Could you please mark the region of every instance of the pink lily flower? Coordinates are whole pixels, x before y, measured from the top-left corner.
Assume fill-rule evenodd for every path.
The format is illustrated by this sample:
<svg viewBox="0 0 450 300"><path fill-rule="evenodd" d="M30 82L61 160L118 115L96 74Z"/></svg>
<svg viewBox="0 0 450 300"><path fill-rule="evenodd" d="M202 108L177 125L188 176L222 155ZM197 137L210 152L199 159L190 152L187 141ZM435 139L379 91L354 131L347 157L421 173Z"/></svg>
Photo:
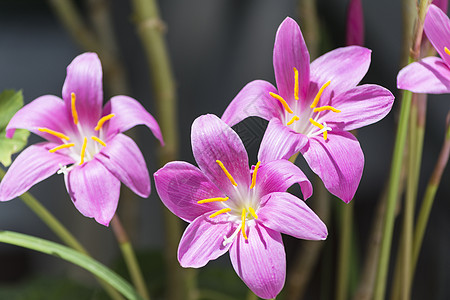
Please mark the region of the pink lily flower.
<svg viewBox="0 0 450 300"><path fill-rule="evenodd" d="M370 63L371 50L357 46L352 46L336 49L321 56L310 64L309 54L299 27L293 19L286 18L277 31L274 47L273 60L275 75L278 91L271 83L261 80L256 80L247 84L232 101L223 114L222 118L230 127L250 116L257 116L270 121L260 147L258 157L262 162L279 159L287 159L296 153L301 152L311 168L322 180L329 191L347 203L353 198L361 178L364 164L364 156L358 141L349 131L379 121L390 111L394 98L391 92L381 86L370 84L357 86L368 70Z"/></svg>
<svg viewBox="0 0 450 300"><path fill-rule="evenodd" d="M256 295L262 298L275 298L284 285L286 270L286 258L281 233L308 240L324 240L327 235L326 226L303 201L285 191L295 183L299 183L305 199L312 195L312 185L298 167L286 160L280 160L263 163L259 162L250 171L246 150L239 136L226 124L214 115L204 115L196 119L192 126L191 140L193 149L193 154L199 168L185 162L178 161L168 163L154 174L156 189L161 199L168 209L182 219L190 223L179 242L178 259L182 267L199 268L229 251L232 264L237 274Z"/></svg>
<svg viewBox="0 0 450 300"><path fill-rule="evenodd" d="M397 77L397 85L399 89L409 90L415 93L428 93L433 94L450 93L450 21L447 15L440 9L432 3L429 7L425 20L424 27L424 31L429 40L441 57L441 58L432 56L424 58L420 61L409 64L400 71Z"/></svg>
<svg viewBox="0 0 450 300"><path fill-rule="evenodd" d="M62 92L62 99L51 95L41 96L19 110L10 121L6 129L6 137L13 137L16 128L26 129L42 137L48 141L29 146L17 157L0 183L0 201L10 200L24 193L34 185L56 173L63 173L67 190L76 208L86 217L93 217L99 223L107 226L114 215L118 204L120 189L120 181L129 187L133 192L142 197L148 197L150 193L150 178L143 155L133 140L121 133L137 125L146 125L163 145L161 132L156 121L137 100L124 96L114 96L103 108L102 69L98 56L94 53L86 53L76 57L67 68L67 73Z"/></svg>

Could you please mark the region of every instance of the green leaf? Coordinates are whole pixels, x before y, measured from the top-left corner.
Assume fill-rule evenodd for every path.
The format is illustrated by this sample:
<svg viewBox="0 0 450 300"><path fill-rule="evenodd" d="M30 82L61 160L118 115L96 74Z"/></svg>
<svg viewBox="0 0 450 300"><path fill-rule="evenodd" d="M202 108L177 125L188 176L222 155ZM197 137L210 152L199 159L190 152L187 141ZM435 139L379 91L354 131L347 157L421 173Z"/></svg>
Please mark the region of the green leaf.
<svg viewBox="0 0 450 300"><path fill-rule="evenodd" d="M131 285L118 275L102 264L95 260L68 247L49 241L39 238L19 233L7 231L0 231L0 242L19 246L55 256L75 264L81 267L107 282L128 299L133 300L142 299L132 287Z"/></svg>
<svg viewBox="0 0 450 300"><path fill-rule="evenodd" d="M6 127L10 120L14 115L23 105L23 97L21 91L17 92L10 90L4 90L0 95L0 162L5 166L9 166L11 163L11 155L20 151L26 146L29 133L28 131L21 129L16 131L13 138L9 139L5 137L6 131Z"/></svg>

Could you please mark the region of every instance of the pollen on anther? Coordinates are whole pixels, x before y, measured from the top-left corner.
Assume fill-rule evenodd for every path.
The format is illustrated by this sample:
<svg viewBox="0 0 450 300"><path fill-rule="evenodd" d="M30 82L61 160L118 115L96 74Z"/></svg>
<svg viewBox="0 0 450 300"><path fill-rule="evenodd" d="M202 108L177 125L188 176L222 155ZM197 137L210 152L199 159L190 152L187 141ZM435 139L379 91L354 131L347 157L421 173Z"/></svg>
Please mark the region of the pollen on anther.
<svg viewBox="0 0 450 300"><path fill-rule="evenodd" d="M246 210L247 209L243 208L241 216L241 221L242 221L241 225L241 229L243 237L247 240L248 238L245 231L245 224L246 214Z"/></svg>
<svg viewBox="0 0 450 300"><path fill-rule="evenodd" d="M311 123L315 126L319 128L319 129L323 129L324 127L323 125L315 121L311 118L309 119L310 123Z"/></svg>
<svg viewBox="0 0 450 300"><path fill-rule="evenodd" d="M226 213L232 210L230 209L232 208L226 208L222 209L210 215L209 218L213 218L221 214Z"/></svg>
<svg viewBox="0 0 450 300"><path fill-rule="evenodd" d="M340 113L342 111L340 110L339 110L331 106L321 106L323 107L318 107L314 108L313 112L319 112L327 110L330 110L336 113Z"/></svg>
<svg viewBox="0 0 450 300"><path fill-rule="evenodd" d="M99 138L95 136L91 136L91 139L99 143L104 147L106 147L106 143L102 140Z"/></svg>
<svg viewBox="0 0 450 300"><path fill-rule="evenodd" d="M259 168L261 162L259 161L258 161L253 171L252 178L252 182L250 188L251 189L253 189L255 186L256 182L256 178L257 172Z"/></svg>
<svg viewBox="0 0 450 300"><path fill-rule="evenodd" d="M109 120L115 116L115 114L109 114L105 116L100 119L97 124L95 128L93 128L97 131L99 131L102 127L105 122Z"/></svg>
<svg viewBox="0 0 450 300"><path fill-rule="evenodd" d="M87 145L87 139L88 138L84 137L84 140L82 145L80 157L80 161L79 165L82 165L84 162L84 158Z"/></svg>
<svg viewBox="0 0 450 300"><path fill-rule="evenodd" d="M228 200L230 198L228 197L218 197L214 198L210 198L197 201L198 204L201 204L215 202L223 202Z"/></svg>
<svg viewBox="0 0 450 300"><path fill-rule="evenodd" d="M63 144L59 146L55 147L51 149L48 150L50 151L48 152L53 153L57 151L65 148L69 148L75 146L75 144L74 143L70 143L68 144Z"/></svg>
<svg viewBox="0 0 450 300"><path fill-rule="evenodd" d="M297 116L293 116L289 122L287 122L287 125L290 125L294 123L294 122L299 120L299 117Z"/></svg>
<svg viewBox="0 0 450 300"><path fill-rule="evenodd" d="M444 47L444 50L447 55L450 55L450 50L446 47Z"/></svg>
<svg viewBox="0 0 450 300"><path fill-rule="evenodd" d="M253 217L254 219L258 219L258 216L255 211L252 207L249 207L248 209L250 213Z"/></svg>
<svg viewBox="0 0 450 300"><path fill-rule="evenodd" d="M299 75L298 71L294 66L293 70L294 68L294 77L295 81L294 86L294 94L295 100L299 100L299 95L298 97L299 89Z"/></svg>
<svg viewBox="0 0 450 300"><path fill-rule="evenodd" d="M38 128L39 131L47 133L57 137L61 139L68 140L70 140L70 138L64 134L47 128Z"/></svg>
<svg viewBox="0 0 450 300"><path fill-rule="evenodd" d="M219 160L216 160L216 162L220 167L230 181L234 186L237 186L237 184L233 177L232 176L225 167L223 163Z"/></svg>
<svg viewBox="0 0 450 300"><path fill-rule="evenodd" d="M325 83L319 90L313 101L313 102L310 107L311 108L315 108L317 105L323 92L328 85L332 82L329 81Z"/></svg>
<svg viewBox="0 0 450 300"><path fill-rule="evenodd" d="M71 110L74 123L76 126L78 123L78 116L75 103L76 101L76 96L74 92L72 92L71 95Z"/></svg>
<svg viewBox="0 0 450 300"><path fill-rule="evenodd" d="M270 92L269 93L271 96L279 101L280 101L280 102L287 112L292 114L293 112L292 110L287 103L280 95Z"/></svg>

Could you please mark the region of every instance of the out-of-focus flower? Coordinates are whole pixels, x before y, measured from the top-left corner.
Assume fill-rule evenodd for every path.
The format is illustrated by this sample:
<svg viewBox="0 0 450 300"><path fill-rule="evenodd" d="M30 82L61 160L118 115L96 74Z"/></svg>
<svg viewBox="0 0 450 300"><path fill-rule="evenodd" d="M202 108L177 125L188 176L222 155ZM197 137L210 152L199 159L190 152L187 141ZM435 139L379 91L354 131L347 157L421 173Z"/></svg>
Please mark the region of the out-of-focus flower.
<svg viewBox="0 0 450 300"><path fill-rule="evenodd" d="M363 46L364 44L364 21L362 5L361 0L350 0L347 11L346 36L346 46L354 45Z"/></svg>
<svg viewBox="0 0 450 300"><path fill-rule="evenodd" d="M154 174L156 189L163 202L175 215L190 223L183 235L178 250L178 260L183 267L200 267L229 251L232 264L237 274L255 294L262 298L274 298L280 291L284 285L286 269L285 252L280 232L307 240L324 240L327 235L326 226L303 201L285 191L295 183L299 183L305 199L312 195L312 186L300 169L285 159L263 163L259 162L250 171L246 150L238 135L226 124L215 115L203 115L193 122L191 138L194 156L199 168L185 162L178 161L168 163Z"/></svg>
<svg viewBox="0 0 450 300"><path fill-rule="evenodd" d="M26 129L42 137L48 141L29 146L14 161L0 184L0 201L10 200L25 192L35 184L47 178L56 172L64 174L67 191L77 209L85 216L92 217L101 224L108 225L115 213L118 203L120 191L120 180L142 198L150 195L150 178L143 155L133 140L121 133L137 125L142 124L147 126L163 144L161 132L156 121L138 101L126 96L114 96L103 108L102 68L98 56L94 53L86 53L76 57L67 68L67 73L62 92L62 99L51 95L41 96L19 110L10 121L6 129L6 137L13 137L16 128Z"/></svg>
<svg viewBox="0 0 450 300"><path fill-rule="evenodd" d="M364 157L358 141L349 131L379 121L391 110L394 98L391 92L381 86L370 84L357 86L369 68L371 51L363 47L353 46L336 49L321 56L310 64L309 54L299 27L295 21L287 17L280 26L277 33L274 46L273 61L276 81L278 90L268 82L260 80L253 81L246 85L232 101L221 118L231 126L250 116L257 116L270 121L259 150L259 160L264 161L279 159L287 159L296 153L301 152L311 168L323 181L328 190L346 202L351 201L359 184L363 169Z"/></svg>

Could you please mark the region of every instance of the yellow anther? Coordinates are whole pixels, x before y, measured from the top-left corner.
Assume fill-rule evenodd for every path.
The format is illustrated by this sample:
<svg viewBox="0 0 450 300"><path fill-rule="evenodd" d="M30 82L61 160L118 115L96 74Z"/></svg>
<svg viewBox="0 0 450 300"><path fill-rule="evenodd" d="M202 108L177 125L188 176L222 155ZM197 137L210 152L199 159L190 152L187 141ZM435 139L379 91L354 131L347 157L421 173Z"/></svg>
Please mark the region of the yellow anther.
<svg viewBox="0 0 450 300"><path fill-rule="evenodd" d="M74 92L72 92L71 95L71 110L74 123L76 126L78 123L78 116L75 103L76 101L76 96Z"/></svg>
<svg viewBox="0 0 450 300"><path fill-rule="evenodd" d="M281 103L285 109L288 113L293 113L293 112L287 103L280 95L270 92L268 93L274 98L281 102Z"/></svg>
<svg viewBox="0 0 450 300"><path fill-rule="evenodd" d="M87 139L88 138L84 137L83 145L82 145L80 157L81 157L79 165L82 165L84 162L84 158L87 145Z"/></svg>
<svg viewBox="0 0 450 300"><path fill-rule="evenodd" d="M97 137L95 136L91 136L91 139L99 143L103 146L105 147L106 145L106 143Z"/></svg>
<svg viewBox="0 0 450 300"><path fill-rule="evenodd" d="M63 144L59 146L53 148L48 151L51 153L53 153L57 151L65 148L69 148L75 146L75 144L74 143L70 143L68 144Z"/></svg>
<svg viewBox="0 0 450 300"><path fill-rule="evenodd" d="M444 47L444 50L447 55L450 55L450 50L446 47Z"/></svg>
<svg viewBox="0 0 450 300"><path fill-rule="evenodd" d="M325 131L324 130L323 135L324 140L327 140L327 131Z"/></svg>
<svg viewBox="0 0 450 300"><path fill-rule="evenodd" d="M330 83L330 81L329 81L325 83L319 90L316 96L315 97L313 102L310 107L313 108L315 108L317 105L324 90Z"/></svg>
<svg viewBox="0 0 450 300"><path fill-rule="evenodd" d="M245 226L246 212L245 208L243 208L241 218L242 223L241 224L241 229L243 237L247 240L248 238L245 231Z"/></svg>
<svg viewBox="0 0 450 300"><path fill-rule="evenodd" d="M231 182L234 186L237 186L237 184L234 179L228 171L220 160L216 160L216 164L217 162L227 177Z"/></svg>
<svg viewBox="0 0 450 300"><path fill-rule="evenodd" d="M227 212L231 211L231 208L225 208L223 209L222 209L216 212L209 216L209 218L213 218L223 213L227 213Z"/></svg>
<svg viewBox="0 0 450 300"><path fill-rule="evenodd" d="M97 125L94 129L97 131L101 129L104 123L109 120L115 116L115 114L111 114L107 115L103 117L98 121Z"/></svg>
<svg viewBox="0 0 450 300"><path fill-rule="evenodd" d="M258 219L258 217L255 211L252 207L249 207L248 209L250 213L254 218L254 219Z"/></svg>
<svg viewBox="0 0 450 300"><path fill-rule="evenodd" d="M323 125L315 121L311 118L308 120L315 126L321 129L325 128L324 127Z"/></svg>
<svg viewBox="0 0 450 300"><path fill-rule="evenodd" d="M299 117L297 116L293 116L289 122L287 122L287 125L290 125L294 123L294 122L299 120Z"/></svg>
<svg viewBox="0 0 450 300"><path fill-rule="evenodd" d="M221 202L226 201L230 198L228 197L224 197L226 198L220 197L216 197L218 198L212 198L204 199L196 202L199 204L201 204L213 202Z"/></svg>
<svg viewBox="0 0 450 300"><path fill-rule="evenodd" d="M299 93L299 76L298 71L294 66L293 70L294 69L295 84L294 85L294 94L295 100L299 100L298 91Z"/></svg>
<svg viewBox="0 0 450 300"><path fill-rule="evenodd" d="M320 107L314 108L313 112L319 112L327 110L330 110L336 113L340 113L342 111L340 110L339 110L331 106L324 106Z"/></svg>
<svg viewBox="0 0 450 300"><path fill-rule="evenodd" d="M64 134L50 129L44 128L38 128L39 131L51 134L52 135L65 140L70 140L70 138Z"/></svg>
<svg viewBox="0 0 450 300"><path fill-rule="evenodd" d="M253 189L255 186L256 182L256 178L257 172L259 168L261 162L259 161L258 161L253 171L252 178L252 182L250 188L251 189Z"/></svg>

